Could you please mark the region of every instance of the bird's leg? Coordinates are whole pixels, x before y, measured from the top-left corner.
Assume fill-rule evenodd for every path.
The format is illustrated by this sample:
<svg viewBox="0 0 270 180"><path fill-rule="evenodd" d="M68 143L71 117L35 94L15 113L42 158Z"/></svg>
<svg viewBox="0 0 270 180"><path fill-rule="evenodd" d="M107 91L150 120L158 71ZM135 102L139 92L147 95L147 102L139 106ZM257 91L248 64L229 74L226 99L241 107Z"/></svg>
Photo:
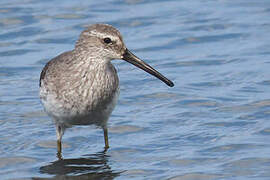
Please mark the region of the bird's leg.
<svg viewBox="0 0 270 180"><path fill-rule="evenodd" d="M109 147L108 136L108 131L107 127L105 127L103 128L104 136L105 145L105 149L106 151Z"/></svg>
<svg viewBox="0 0 270 180"><path fill-rule="evenodd" d="M57 156L59 160L63 159L62 156L62 144L60 140L57 140Z"/></svg>
<svg viewBox="0 0 270 180"><path fill-rule="evenodd" d="M57 156L59 160L62 159L62 144L61 140L62 142L62 137L64 133L64 128L59 125L56 125L57 140Z"/></svg>

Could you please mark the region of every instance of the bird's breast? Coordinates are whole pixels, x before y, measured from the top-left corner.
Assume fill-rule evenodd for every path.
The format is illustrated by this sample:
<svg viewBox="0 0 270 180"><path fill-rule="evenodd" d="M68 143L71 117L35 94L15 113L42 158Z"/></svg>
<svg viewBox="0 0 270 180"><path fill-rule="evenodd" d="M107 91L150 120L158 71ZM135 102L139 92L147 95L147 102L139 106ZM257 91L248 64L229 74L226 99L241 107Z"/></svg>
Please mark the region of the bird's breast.
<svg viewBox="0 0 270 180"><path fill-rule="evenodd" d="M71 125L82 124L99 124L96 122L103 122L107 120L111 113L117 101L119 92L119 80L115 69L110 63L105 66L91 66L87 69L83 69L71 71L67 74L59 74L58 80L44 79L41 84L41 99L48 114L54 117L54 119L63 119Z"/></svg>
<svg viewBox="0 0 270 180"><path fill-rule="evenodd" d="M73 95L77 96L80 101L75 103L79 106L81 106L80 109L87 112L96 111L100 111L108 106L109 106L116 96L118 97L119 89L119 82L116 70L114 68L111 64L108 64L108 65L100 67L101 66L97 66L95 67L97 68L88 70L80 79L79 84L78 82L76 87L75 85L74 91L75 91Z"/></svg>

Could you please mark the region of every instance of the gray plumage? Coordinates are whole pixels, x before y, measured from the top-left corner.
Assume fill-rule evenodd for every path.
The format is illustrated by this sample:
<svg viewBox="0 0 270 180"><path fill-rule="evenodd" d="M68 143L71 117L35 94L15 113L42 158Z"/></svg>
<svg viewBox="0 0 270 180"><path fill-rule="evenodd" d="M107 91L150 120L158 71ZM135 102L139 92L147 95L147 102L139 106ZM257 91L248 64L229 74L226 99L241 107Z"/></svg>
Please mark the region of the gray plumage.
<svg viewBox="0 0 270 180"><path fill-rule="evenodd" d="M116 103L119 92L119 82L117 73L110 61L114 59L122 59L139 67L160 79L170 86L173 86L173 83L156 71L150 66L135 56L126 48L121 35L114 27L104 24L96 24L89 27L82 32L76 44L75 49L64 53L54 58L46 64L41 73L40 78L40 97L45 110L55 121L58 141L60 148L58 146L58 151L61 151L61 140L64 133L65 129L74 125L89 125L94 124L103 128L105 140L105 147L108 147L107 131L107 121Z"/></svg>

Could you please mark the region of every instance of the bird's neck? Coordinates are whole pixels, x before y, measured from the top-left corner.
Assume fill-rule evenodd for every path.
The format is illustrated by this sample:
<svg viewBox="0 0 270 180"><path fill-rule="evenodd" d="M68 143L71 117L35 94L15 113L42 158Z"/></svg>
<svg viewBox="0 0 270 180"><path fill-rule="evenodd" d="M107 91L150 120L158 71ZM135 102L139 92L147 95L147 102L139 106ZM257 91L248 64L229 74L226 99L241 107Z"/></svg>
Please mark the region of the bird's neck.
<svg viewBox="0 0 270 180"><path fill-rule="evenodd" d="M105 76L117 74L115 69L111 63L110 60L103 57L97 56L98 52L96 51L90 50L92 51L81 51L79 53L77 48L76 50L77 52L74 53L76 57L73 60L72 65L70 65L71 71L80 72L78 73L82 75L80 76L91 76L91 78L101 78Z"/></svg>

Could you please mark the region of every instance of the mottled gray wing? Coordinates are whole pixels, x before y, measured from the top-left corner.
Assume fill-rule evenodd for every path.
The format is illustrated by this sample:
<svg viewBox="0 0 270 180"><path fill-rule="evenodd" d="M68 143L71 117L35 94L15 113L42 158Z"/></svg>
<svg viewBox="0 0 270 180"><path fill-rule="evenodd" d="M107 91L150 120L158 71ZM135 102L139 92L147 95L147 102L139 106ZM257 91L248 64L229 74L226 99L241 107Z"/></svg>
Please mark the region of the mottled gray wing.
<svg viewBox="0 0 270 180"><path fill-rule="evenodd" d="M72 51L67 51L69 52L65 52L50 60L44 67L40 75L39 87L40 85L41 87L41 82L45 77L49 68L53 71L54 70L56 69L52 67L55 66L57 66L57 64L62 63L66 61L67 63L71 61L73 57L72 55Z"/></svg>

